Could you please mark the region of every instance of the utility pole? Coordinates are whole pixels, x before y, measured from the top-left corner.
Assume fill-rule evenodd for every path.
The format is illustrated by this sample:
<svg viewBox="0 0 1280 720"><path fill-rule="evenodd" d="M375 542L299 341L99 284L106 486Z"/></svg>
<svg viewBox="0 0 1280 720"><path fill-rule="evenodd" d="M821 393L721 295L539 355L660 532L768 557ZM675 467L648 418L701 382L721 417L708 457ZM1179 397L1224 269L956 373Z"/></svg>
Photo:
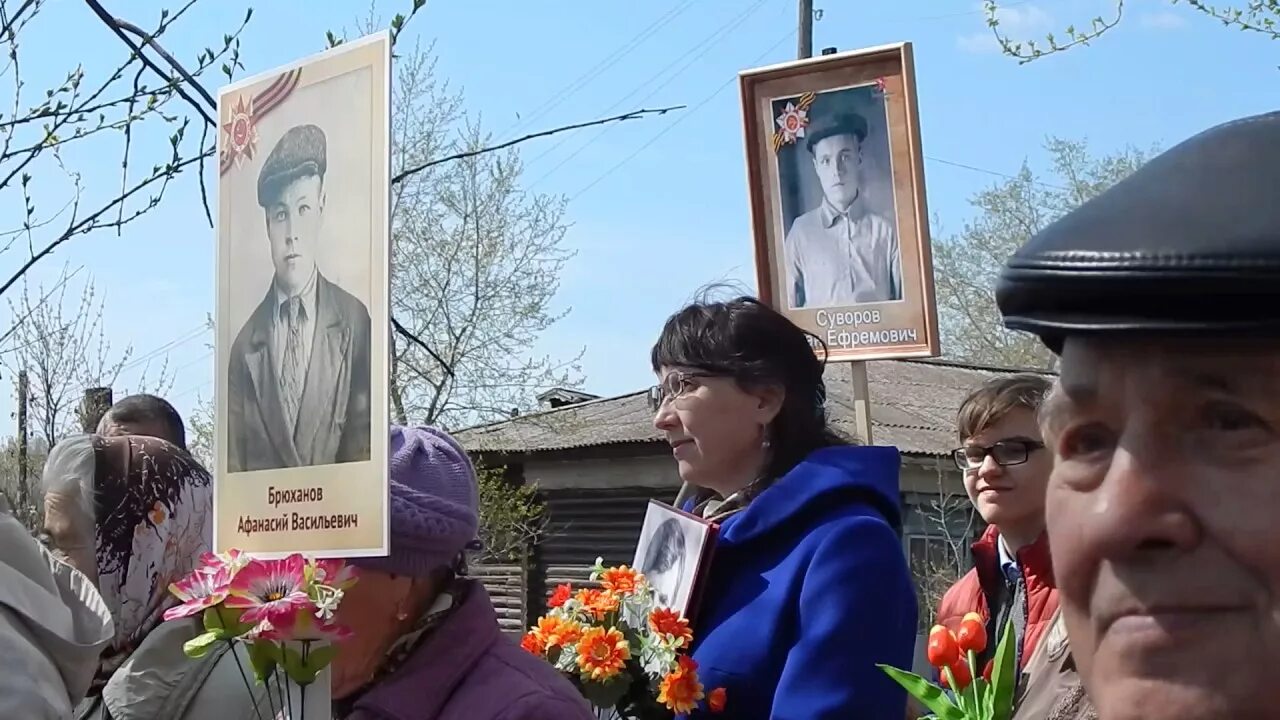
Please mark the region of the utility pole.
<svg viewBox="0 0 1280 720"><path fill-rule="evenodd" d="M99 422L113 404L113 390L109 387L92 387L84 390L80 411L80 419L83 433L96 433Z"/></svg>
<svg viewBox="0 0 1280 720"><path fill-rule="evenodd" d="M813 6L813 0L798 0L798 59L806 59L812 57L814 11Z"/></svg>
<svg viewBox="0 0 1280 720"><path fill-rule="evenodd" d="M18 403L17 413L18 433L18 493L19 511L25 512L29 502L28 441L27 413L28 409L28 372L24 369L18 373L17 385Z"/></svg>

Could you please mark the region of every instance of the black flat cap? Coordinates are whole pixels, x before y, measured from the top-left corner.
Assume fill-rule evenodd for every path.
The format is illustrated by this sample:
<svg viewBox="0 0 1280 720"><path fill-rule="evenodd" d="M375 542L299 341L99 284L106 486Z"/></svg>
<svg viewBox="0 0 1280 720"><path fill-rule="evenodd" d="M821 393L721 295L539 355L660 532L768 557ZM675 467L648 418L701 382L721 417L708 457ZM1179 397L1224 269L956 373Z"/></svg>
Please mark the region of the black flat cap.
<svg viewBox="0 0 1280 720"><path fill-rule="evenodd" d="M805 132L806 142L806 147L811 153L815 144L821 140L832 136L844 134L855 135L860 144L865 140L868 130L867 120L861 115L853 112L844 112L840 113L824 114L815 117Z"/></svg>
<svg viewBox="0 0 1280 720"><path fill-rule="evenodd" d="M1008 328L1036 333L1056 353L1067 335L1095 335L1280 336L1280 111L1229 122L1201 133L1152 159L1135 173L1047 227L1009 259L997 284L996 300Z"/></svg>
<svg viewBox="0 0 1280 720"><path fill-rule="evenodd" d="M257 182L257 196L259 205L265 207L277 199L279 194L288 183L307 175L317 175L323 179L327 167L326 136L321 128L311 124L292 127L281 137L263 163Z"/></svg>

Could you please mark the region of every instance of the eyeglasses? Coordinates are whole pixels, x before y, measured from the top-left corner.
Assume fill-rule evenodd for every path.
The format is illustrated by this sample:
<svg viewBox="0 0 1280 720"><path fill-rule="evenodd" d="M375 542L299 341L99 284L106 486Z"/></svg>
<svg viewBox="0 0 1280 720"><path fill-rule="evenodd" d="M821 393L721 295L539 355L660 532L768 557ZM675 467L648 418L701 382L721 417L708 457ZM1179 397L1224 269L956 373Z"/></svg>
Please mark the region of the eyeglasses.
<svg viewBox="0 0 1280 720"><path fill-rule="evenodd" d="M648 403L651 411L657 413L666 401L677 399L696 387L693 379L702 378L718 377L715 373L699 372L677 372L670 372L659 384L651 387L648 392Z"/></svg>
<svg viewBox="0 0 1280 720"><path fill-rule="evenodd" d="M1028 459L1031 452L1045 447L1043 442L1027 440L1003 440L986 447L978 446L967 446L953 450L953 458L958 468L962 470L973 470L979 468L984 462L986 457L991 456L998 465L1003 467L1025 463Z"/></svg>

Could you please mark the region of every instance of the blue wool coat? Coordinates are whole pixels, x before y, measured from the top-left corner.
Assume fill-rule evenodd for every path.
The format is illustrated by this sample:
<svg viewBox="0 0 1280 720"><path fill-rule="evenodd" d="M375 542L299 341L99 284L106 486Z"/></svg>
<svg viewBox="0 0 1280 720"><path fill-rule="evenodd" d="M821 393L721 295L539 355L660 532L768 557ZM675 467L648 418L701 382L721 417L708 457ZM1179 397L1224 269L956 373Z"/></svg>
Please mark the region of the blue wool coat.
<svg viewBox="0 0 1280 720"><path fill-rule="evenodd" d="M817 450L722 525L695 621L694 656L706 691L726 687L727 701L723 714L710 715L704 707L687 717L730 720L901 720L905 715L905 692L876 666L878 662L909 669L912 665L917 615L916 597L899 536L899 454L896 448L845 446Z"/></svg>

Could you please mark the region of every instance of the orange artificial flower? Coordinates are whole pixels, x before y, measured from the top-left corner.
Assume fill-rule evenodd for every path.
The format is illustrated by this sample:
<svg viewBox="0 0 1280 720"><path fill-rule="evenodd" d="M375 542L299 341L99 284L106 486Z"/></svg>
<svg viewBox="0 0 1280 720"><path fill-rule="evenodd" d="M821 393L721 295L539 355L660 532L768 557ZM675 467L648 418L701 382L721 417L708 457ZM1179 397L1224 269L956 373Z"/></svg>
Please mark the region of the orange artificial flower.
<svg viewBox="0 0 1280 720"><path fill-rule="evenodd" d="M639 573L635 570L624 565L614 568L610 568L603 571L600 582L604 589L613 593L626 594L634 592L640 584L641 579Z"/></svg>
<svg viewBox="0 0 1280 720"><path fill-rule="evenodd" d="M972 652L981 653L987 646L987 634L984 621L978 613L970 612L963 617L958 631L955 635L956 641L962 653Z"/></svg>
<svg viewBox="0 0 1280 720"><path fill-rule="evenodd" d="M594 681L606 681L615 676L624 669L626 663L630 658L630 648L622 633L615 629L606 629L599 627L590 627L583 633L578 645L578 665L586 679Z"/></svg>
<svg viewBox="0 0 1280 720"><path fill-rule="evenodd" d="M535 656L544 656L546 652L546 645L541 635L536 631L531 630L524 635L521 641L521 647Z"/></svg>
<svg viewBox="0 0 1280 720"><path fill-rule="evenodd" d="M719 687L711 691L707 696L708 708L712 713L719 713L724 711L727 700L725 687Z"/></svg>
<svg viewBox="0 0 1280 720"><path fill-rule="evenodd" d="M927 649L927 659L930 665L936 668L941 668L955 664L960 656L960 651L955 638L949 629L941 625L936 625L929 631Z"/></svg>
<svg viewBox="0 0 1280 720"><path fill-rule="evenodd" d="M574 621L552 616L546 616L539 619L536 631L541 638L546 648L557 646L565 647L577 642L582 635L582 627Z"/></svg>
<svg viewBox="0 0 1280 720"><path fill-rule="evenodd" d="M649 625L654 632L660 635L667 635L683 641L683 646L688 646L692 641L692 632L687 621L676 612L668 608L660 607L652 611L649 617Z"/></svg>
<svg viewBox="0 0 1280 720"><path fill-rule="evenodd" d="M572 594L572 587L568 584L562 584L557 586L547 603L549 608L558 608L564 605L570 598Z"/></svg>
<svg viewBox="0 0 1280 720"><path fill-rule="evenodd" d="M687 713L693 710L704 697L703 687L697 676L695 662L687 656L681 655L678 659L677 668L661 680L658 701L676 713Z"/></svg>
<svg viewBox="0 0 1280 720"><path fill-rule="evenodd" d="M611 593L596 589L581 589L574 598L582 605L584 609L597 619L602 619L609 613L617 610L619 606L619 597Z"/></svg>

